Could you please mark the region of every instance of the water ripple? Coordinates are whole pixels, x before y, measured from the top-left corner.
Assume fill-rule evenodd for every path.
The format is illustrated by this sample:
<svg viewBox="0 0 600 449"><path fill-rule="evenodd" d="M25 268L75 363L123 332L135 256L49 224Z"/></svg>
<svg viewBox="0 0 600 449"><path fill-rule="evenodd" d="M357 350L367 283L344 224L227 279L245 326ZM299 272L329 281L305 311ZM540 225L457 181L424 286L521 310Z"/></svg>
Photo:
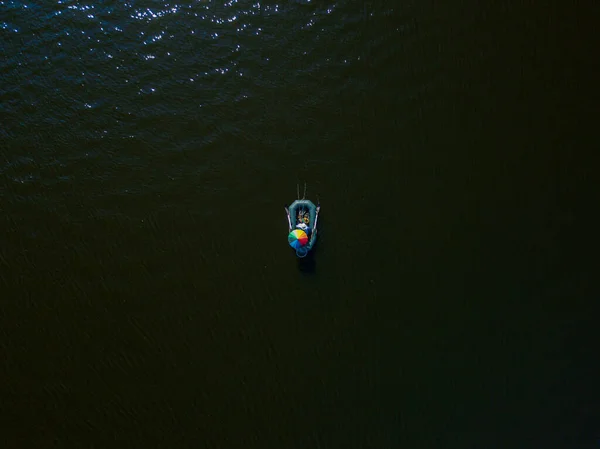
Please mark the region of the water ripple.
<svg viewBox="0 0 600 449"><path fill-rule="evenodd" d="M42 150L47 156L61 161L88 160L81 148L111 142L136 142L148 149L148 155L171 149L198 147L199 151L236 138L260 143L266 133L272 141L287 139L270 126L287 117L301 116L303 108L329 107L341 91L349 86L361 86L361 81L344 75L348 69L364 60L363 11L341 1L318 4L308 1L270 4L229 1L225 3L198 1L188 3L133 1L119 3L84 0L31 3L1 0L0 4L12 12L0 21L0 31L5 37L8 58L0 64L0 106L8 115L2 133L19 136L18 147L40 148L40 142L55 142ZM97 169L92 176L113 177L115 162L129 167L130 151L99 153ZM134 158L148 165L147 155ZM14 179L27 180L27 172ZM387 45L385 39L376 45Z"/></svg>

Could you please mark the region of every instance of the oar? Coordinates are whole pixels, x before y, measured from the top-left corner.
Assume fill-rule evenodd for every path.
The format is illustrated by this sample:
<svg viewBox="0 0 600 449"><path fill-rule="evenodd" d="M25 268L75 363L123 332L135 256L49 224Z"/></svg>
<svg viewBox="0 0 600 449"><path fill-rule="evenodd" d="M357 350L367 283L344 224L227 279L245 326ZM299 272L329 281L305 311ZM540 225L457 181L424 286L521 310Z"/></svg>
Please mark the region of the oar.
<svg viewBox="0 0 600 449"><path fill-rule="evenodd" d="M318 216L320 209L320 205L318 205L316 209L316 213L315 220L313 227L313 232L316 237L317 232L317 228Z"/></svg>
<svg viewBox="0 0 600 449"><path fill-rule="evenodd" d="M320 209L320 205L318 205L316 209L315 222L313 227L316 231L317 226L318 216Z"/></svg>
<svg viewBox="0 0 600 449"><path fill-rule="evenodd" d="M289 210L286 205L284 208L286 212L289 228L289 232L291 232L292 228L290 216Z"/></svg>

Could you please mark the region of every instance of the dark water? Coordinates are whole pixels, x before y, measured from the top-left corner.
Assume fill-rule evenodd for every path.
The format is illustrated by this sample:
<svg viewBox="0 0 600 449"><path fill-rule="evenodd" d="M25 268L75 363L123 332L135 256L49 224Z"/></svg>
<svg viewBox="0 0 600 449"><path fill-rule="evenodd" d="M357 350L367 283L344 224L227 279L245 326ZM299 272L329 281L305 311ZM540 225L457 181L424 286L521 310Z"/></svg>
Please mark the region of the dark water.
<svg viewBox="0 0 600 449"><path fill-rule="evenodd" d="M592 24L597 9L528 2L410 2L295 1L286 3L126 1L0 1L0 232L0 448L110 448L114 447L217 448L591 448L600 445L598 343L593 242L598 228L585 216L598 202L592 192L592 165L584 156L598 148L592 121L597 115ZM300 264L286 242L287 226L283 206L296 198L296 184L307 182L307 197L322 202L321 237L313 256Z"/></svg>

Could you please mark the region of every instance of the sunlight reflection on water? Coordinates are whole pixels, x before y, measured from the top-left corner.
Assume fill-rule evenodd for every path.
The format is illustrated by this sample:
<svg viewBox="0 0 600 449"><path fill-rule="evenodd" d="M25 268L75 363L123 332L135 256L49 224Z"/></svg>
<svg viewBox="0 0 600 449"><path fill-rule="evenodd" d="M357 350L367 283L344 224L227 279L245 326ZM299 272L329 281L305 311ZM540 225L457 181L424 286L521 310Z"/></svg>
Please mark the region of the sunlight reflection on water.
<svg viewBox="0 0 600 449"><path fill-rule="evenodd" d="M212 108L233 108L229 115L242 115L240 101L255 108L280 88L304 89L308 86L330 80L322 92L315 86L304 103L319 102L348 82L339 72L360 61L363 53L355 43L360 39L361 8L349 7L341 1L319 4L304 0L272 4L238 2L234 0L223 3L200 1L185 3L161 2L144 0L110 4L85 0L30 3L0 0L0 5L8 8L15 14L0 22L0 33L16 35L14 57L7 60L6 67L15 67L14 80L26 79L32 90L21 101L8 104L7 109L16 112L30 108L40 112L40 102L59 104L57 124L68 123L70 117L84 110L88 120L98 120L91 135L103 138L110 135L126 137L150 131L137 123L135 117L160 120L180 115L191 116L201 109L206 121L228 120L220 116L210 116ZM36 114L24 114L26 122L35 120ZM214 128L210 134L218 136L221 128ZM181 112L185 103L186 113Z"/></svg>

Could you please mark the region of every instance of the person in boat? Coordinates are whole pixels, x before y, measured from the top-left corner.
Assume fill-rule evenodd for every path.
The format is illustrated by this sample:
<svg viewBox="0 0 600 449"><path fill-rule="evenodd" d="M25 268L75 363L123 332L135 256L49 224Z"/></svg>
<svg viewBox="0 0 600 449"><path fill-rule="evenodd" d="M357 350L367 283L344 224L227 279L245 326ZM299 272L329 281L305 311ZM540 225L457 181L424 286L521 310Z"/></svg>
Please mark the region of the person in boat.
<svg viewBox="0 0 600 449"><path fill-rule="evenodd" d="M311 229L308 225L310 221L309 220L308 216L306 215L303 216L299 215L298 219L298 223L296 226L297 229L301 229L302 230L310 237Z"/></svg>

